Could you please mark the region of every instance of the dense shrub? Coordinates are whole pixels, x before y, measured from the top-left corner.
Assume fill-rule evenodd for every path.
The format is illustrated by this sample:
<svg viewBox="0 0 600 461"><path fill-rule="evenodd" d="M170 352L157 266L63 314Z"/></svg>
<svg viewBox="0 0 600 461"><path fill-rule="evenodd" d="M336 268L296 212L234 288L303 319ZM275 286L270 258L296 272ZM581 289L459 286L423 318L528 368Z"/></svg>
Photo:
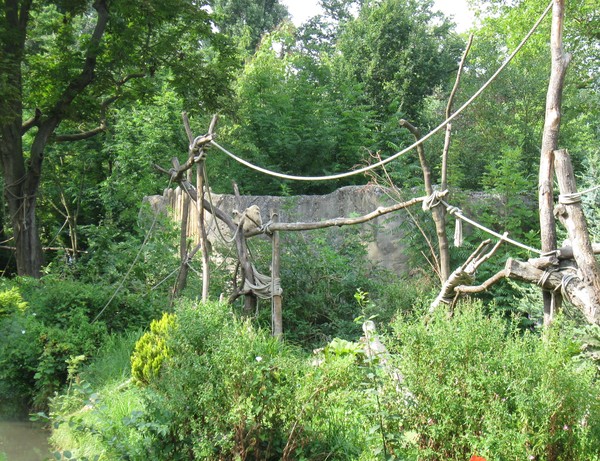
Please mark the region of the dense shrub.
<svg viewBox="0 0 600 461"><path fill-rule="evenodd" d="M116 296L98 319L94 321L107 304L114 288L95 284L88 284L49 277L41 280L19 278L12 282L3 282L8 287L4 297L11 314L0 316L0 392L0 407L17 401L23 407L46 408L48 398L65 384L67 373L67 361L73 356L92 357L107 337L107 333L136 329L145 324L159 313L158 304L149 299L144 299L126 293Z"/></svg>
<svg viewBox="0 0 600 461"><path fill-rule="evenodd" d="M397 311L410 310L418 297L429 288L430 283L410 285L396 275L383 270L369 261L366 246L370 237L347 227L330 232L323 230L306 235L293 233L282 236L281 276L284 293L284 330L287 340L299 344L308 349L322 346L336 337L353 339L360 335L360 326L353 320L361 314L378 316L378 321L387 323ZM365 306L367 311L357 304L354 296L358 288L368 292L374 303Z"/></svg>
<svg viewBox="0 0 600 461"><path fill-rule="evenodd" d="M465 306L450 320L445 313L438 313L430 320L407 321L400 318L394 326L396 341L397 365L404 377L404 392L387 401L388 431L399 436L393 450L406 453L406 449L421 460L463 460L474 454L483 455L486 459L519 460L598 460L600 451L600 393L594 380L596 370L590 363L573 360L579 349L568 333L561 332L558 325L540 337L533 334L520 332L516 325L508 327L502 317L484 317L480 304Z"/></svg>
<svg viewBox="0 0 600 461"><path fill-rule="evenodd" d="M165 423L166 434L155 438L153 453L161 459L246 459L265 460L298 459L351 459L348 454L361 452L366 436L360 424L365 422L363 411L366 401L351 387L360 381L361 370L356 367L354 357L334 358L318 367L310 365L302 353L273 338L267 333L256 329L247 321L235 319L224 305L204 304L195 308L182 308L177 313L177 327L173 329L169 340L170 355L154 385L147 407L149 421Z"/></svg>
<svg viewBox="0 0 600 461"><path fill-rule="evenodd" d="M170 330L175 326L175 316L165 312L160 320L153 320L150 325L150 331L145 333L136 343L131 359L131 372L133 380L139 384L150 384L154 379L158 377L163 361L168 357L169 353L167 344Z"/></svg>

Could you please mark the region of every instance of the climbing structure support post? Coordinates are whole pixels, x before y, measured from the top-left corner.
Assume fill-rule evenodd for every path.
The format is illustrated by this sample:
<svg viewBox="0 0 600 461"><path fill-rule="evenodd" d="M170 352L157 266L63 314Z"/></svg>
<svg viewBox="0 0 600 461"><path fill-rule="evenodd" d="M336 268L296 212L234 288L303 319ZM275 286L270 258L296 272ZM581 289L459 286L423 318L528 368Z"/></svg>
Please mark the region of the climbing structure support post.
<svg viewBox="0 0 600 461"><path fill-rule="evenodd" d="M271 268L272 288L272 333L274 337L281 338L283 334L282 307L282 294L280 278L280 250L279 231L274 231L272 235L272 264ZM278 221L278 216L276 212L271 211L270 220L274 223Z"/></svg>
<svg viewBox="0 0 600 461"><path fill-rule="evenodd" d="M538 187L540 222L542 251L549 252L557 250L557 238L554 214L553 186L554 174L554 151L558 149L558 144L561 116L561 106L564 81L570 57L563 49L563 31L565 0L553 0L553 15L551 33L551 72L546 101L545 121L542 140ZM552 321L556 310L561 306L561 295L544 291L544 325L549 325Z"/></svg>

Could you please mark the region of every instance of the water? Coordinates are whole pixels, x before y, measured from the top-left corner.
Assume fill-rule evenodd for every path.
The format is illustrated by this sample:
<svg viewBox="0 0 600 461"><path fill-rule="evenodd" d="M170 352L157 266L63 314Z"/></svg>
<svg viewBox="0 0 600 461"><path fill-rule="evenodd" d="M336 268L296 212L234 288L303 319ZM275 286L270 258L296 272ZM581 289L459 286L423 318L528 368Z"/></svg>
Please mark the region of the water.
<svg viewBox="0 0 600 461"><path fill-rule="evenodd" d="M39 424L25 421L4 421L0 420L0 461L41 461L49 459L51 456L48 440L49 433L41 428Z"/></svg>

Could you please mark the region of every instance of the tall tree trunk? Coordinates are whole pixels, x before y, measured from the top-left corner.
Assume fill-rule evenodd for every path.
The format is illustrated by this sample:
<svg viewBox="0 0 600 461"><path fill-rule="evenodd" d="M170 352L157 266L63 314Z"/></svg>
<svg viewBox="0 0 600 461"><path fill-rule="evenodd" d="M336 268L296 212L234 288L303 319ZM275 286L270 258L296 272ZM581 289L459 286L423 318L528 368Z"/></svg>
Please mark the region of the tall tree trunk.
<svg viewBox="0 0 600 461"><path fill-rule="evenodd" d="M97 13L97 21L91 37L81 73L72 80L50 110L43 116L38 110L35 118L23 125L23 110L22 106L23 88L21 67L24 57L25 43L31 0L6 0L0 8L0 33L2 57L0 62L3 81L0 87L0 154L4 180L4 195L8 205L15 240L17 271L19 275L40 276L43 259L43 255L36 220L36 203L41 177L44 150L51 135L64 117L73 101L93 80L98 54L101 50L100 44L108 23L109 14L106 0L96 0L93 5ZM34 127L38 127L27 161L23 151L22 137L25 132Z"/></svg>
<svg viewBox="0 0 600 461"><path fill-rule="evenodd" d="M545 121L542 141L538 189L539 193L539 208L542 251L547 252L554 251L557 247L556 225L553 211L554 207L553 192L554 162L554 151L558 149L558 143L561 115L562 91L567 68L570 58L564 51L562 42L564 15L564 0L554 0L551 39L551 53L552 61L551 74L547 93ZM548 325L552 320L554 314L553 309L560 301L560 297L544 290L544 324ZM555 295L555 303L551 302Z"/></svg>
<svg viewBox="0 0 600 461"><path fill-rule="evenodd" d="M30 275L39 277L42 263L42 250L35 217L37 191L39 186L39 178L36 174L41 166L41 158L36 158L32 153L27 165L23 152L22 133L23 135L22 80L21 63L23 59L27 24L28 23L30 2L25 2L21 5L15 1L7 1L4 6L3 16L0 20L5 22L0 28L2 32L2 73L4 80L0 95L0 153L4 183L4 195L8 208L15 242L17 270L19 275Z"/></svg>

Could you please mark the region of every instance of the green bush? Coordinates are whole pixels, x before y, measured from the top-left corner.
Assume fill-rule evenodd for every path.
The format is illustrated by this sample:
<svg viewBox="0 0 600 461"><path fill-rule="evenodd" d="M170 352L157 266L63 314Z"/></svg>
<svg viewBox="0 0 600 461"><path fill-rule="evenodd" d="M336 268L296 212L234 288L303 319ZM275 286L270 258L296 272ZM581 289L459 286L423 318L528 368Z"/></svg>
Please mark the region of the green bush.
<svg viewBox="0 0 600 461"><path fill-rule="evenodd" d="M12 313L0 316L0 392L0 406L4 407L11 402L20 402L19 406L40 409L46 408L48 398L65 384L67 376L67 361L72 356L84 355L89 358L93 356L108 336L107 332L116 332L140 328L160 312L157 302L127 293L117 295L99 318L93 321L105 307L114 291L113 287L57 279L52 277L40 279L18 278L10 282L4 282L6 307ZM22 308L24 302L27 307Z"/></svg>
<svg viewBox="0 0 600 461"><path fill-rule="evenodd" d="M15 286L8 289L0 292L0 318L13 314L20 311L20 312L24 311L27 307L27 303L23 299L19 290Z"/></svg>
<svg viewBox="0 0 600 461"><path fill-rule="evenodd" d="M153 320L150 325L150 331L145 333L136 343L131 359L131 372L133 380L138 384L147 385L157 378L164 360L169 356L169 350L167 344L169 334L175 325L175 314L164 313L160 320Z"/></svg>
<svg viewBox="0 0 600 461"><path fill-rule="evenodd" d="M356 367L354 357L335 357L318 367L311 364L304 354L271 337L268 333L254 328L248 321L236 319L223 304L203 304L195 308L185 307L177 310L177 327L173 329L168 344L171 352L149 394L146 422L163 423L163 433L155 435L152 453L160 459L195 459L204 460L237 459L272 460L287 459L352 459L349 453L360 453L367 437L363 429L365 400L355 388L362 371Z"/></svg>
<svg viewBox="0 0 600 461"><path fill-rule="evenodd" d="M400 318L395 324L397 366L404 376L404 391L386 402L388 414L387 431L398 435L395 452L410 453L422 460L465 460L475 453L490 459L513 460L598 460L600 451L600 393L594 380L595 370L591 363L572 360L579 350L569 331L563 332L556 326L541 337L520 331L516 325L508 327L506 321L499 316L485 317L480 304L466 304L450 320L445 313L438 313L429 321L410 321Z"/></svg>

